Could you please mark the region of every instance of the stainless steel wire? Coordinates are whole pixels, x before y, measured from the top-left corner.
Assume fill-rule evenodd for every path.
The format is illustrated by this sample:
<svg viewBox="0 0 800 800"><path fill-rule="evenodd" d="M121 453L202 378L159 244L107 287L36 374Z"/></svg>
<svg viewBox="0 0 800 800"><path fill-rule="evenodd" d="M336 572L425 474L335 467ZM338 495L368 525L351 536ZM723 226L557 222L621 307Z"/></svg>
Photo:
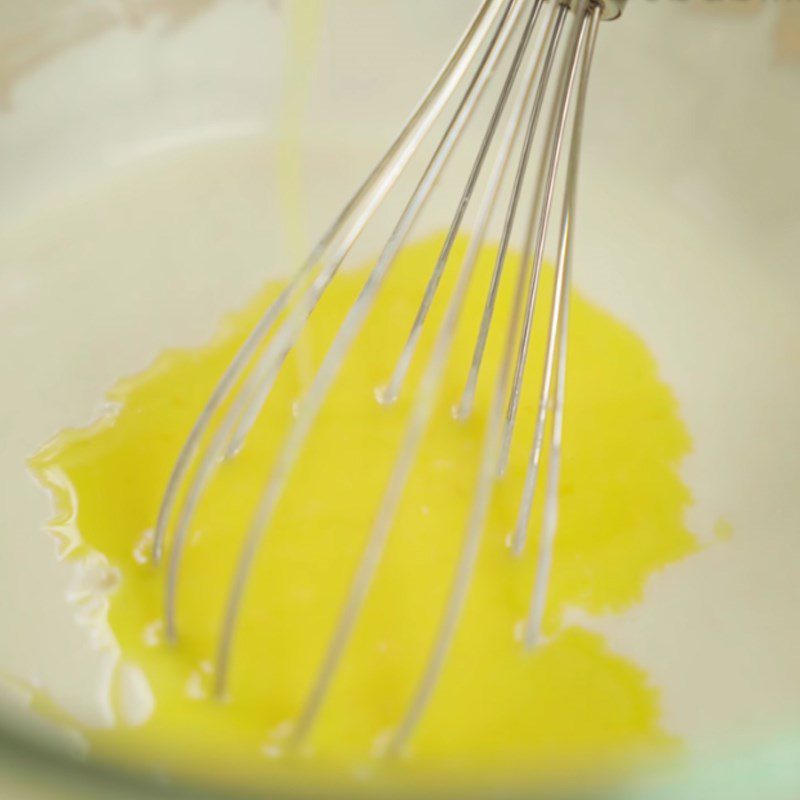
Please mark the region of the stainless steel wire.
<svg viewBox="0 0 800 800"><path fill-rule="evenodd" d="M413 735L429 702L441 672L466 600L492 495L492 490L497 477L498 458L503 456L498 441L500 409L506 392L511 351L519 319L519 301L522 295L518 294L509 327L505 355L496 386L494 401L487 427L483 458L471 513L467 525L460 559L440 627L427 664L404 718L394 735L389 748L392 753L400 753ZM582 3L576 16L561 84L561 92L554 109L554 119L560 119L569 106L582 47L591 23L599 18L597 8L590 14L591 3ZM569 240L561 247L568 253L564 263L568 263ZM557 307L552 311L555 317L561 316ZM560 152L560 147L553 146L553 153ZM569 196L566 201L568 208L571 201Z"/></svg>
<svg viewBox="0 0 800 800"><path fill-rule="evenodd" d="M523 640L531 648L540 638L558 516L558 486L563 430L571 258L580 149L588 84L600 20L619 11L624 3L593 0L484 0L440 72L392 145L337 217L298 272L261 319L230 364L189 435L170 477L156 523L153 561L167 562L163 609L168 640L178 640L177 609L179 590L185 591L182 564L187 538L200 500L223 459L235 457L269 397L280 370L317 305L353 247L463 83L465 88L381 255L338 330L299 405L295 420L269 470L239 554L219 633L214 674L217 695L227 692L241 608L254 563L286 484L336 376L400 250L425 207L511 44L510 60L445 239L404 346L386 385L375 392L380 403L392 403L399 396L433 303L496 139L501 135L471 231L469 244L411 404L407 426L370 534L310 690L288 741L292 748L303 746L318 720L381 561L408 478L436 405L444 371L477 261L516 153L516 161L496 258L464 391L453 412L461 419L471 414L495 305L537 141L542 155L533 186L512 310L489 413L474 497L448 599L425 667L404 714L386 747L388 753L400 754L414 735L439 679L466 600L494 488L507 463L518 414L525 413L522 392L546 248L564 154L568 150L553 290L535 428L516 524L511 539L514 554L521 554L528 540L542 454L551 435L536 575ZM549 97L550 118L543 134L537 129Z"/></svg>

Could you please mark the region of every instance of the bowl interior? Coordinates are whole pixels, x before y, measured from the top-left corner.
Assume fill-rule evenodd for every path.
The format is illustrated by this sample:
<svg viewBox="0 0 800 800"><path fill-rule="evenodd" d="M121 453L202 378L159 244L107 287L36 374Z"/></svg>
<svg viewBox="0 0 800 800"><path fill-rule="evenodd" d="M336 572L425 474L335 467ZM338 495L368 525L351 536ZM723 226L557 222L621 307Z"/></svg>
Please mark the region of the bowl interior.
<svg viewBox="0 0 800 800"><path fill-rule="evenodd" d="M225 310L241 304L265 279L295 264L379 155L469 19L473 3L347 0L277 3L244 0L92 4L77 0L24 4L0 0L0 150L12 157L0 160L0 376L0 418L7 420L0 460L0 675L7 686L9 716L44 737L51 726L26 710L32 685L58 708L91 724L105 724L114 654L96 647L64 598L77 581L75 564L55 559L52 542L41 532L50 507L25 470L25 459L62 427L86 423L115 379L141 369L164 347L203 342ZM652 578L642 605L628 613L583 621L644 667L663 692L665 726L686 740L703 765L716 750L755 753L800 724L800 607L794 498L800 466L800 339L797 196L800 179L800 107L795 98L800 66L800 15L791 3L631 3L622 21L603 25L592 87L581 182L575 280L588 295L639 331L657 356L662 375L675 390L693 439L693 451L681 471L695 498L687 522L705 545L700 554ZM423 229L444 227L447 207L443 199L423 221ZM753 768L751 781L766 781L773 772ZM381 241L377 233L360 250L372 253Z"/></svg>

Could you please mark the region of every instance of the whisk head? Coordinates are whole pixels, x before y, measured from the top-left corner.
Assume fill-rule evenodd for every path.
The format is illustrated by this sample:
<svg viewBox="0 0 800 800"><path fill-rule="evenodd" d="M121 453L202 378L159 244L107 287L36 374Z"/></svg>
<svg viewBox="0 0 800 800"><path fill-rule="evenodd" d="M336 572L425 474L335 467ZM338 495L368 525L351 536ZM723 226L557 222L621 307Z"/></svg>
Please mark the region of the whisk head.
<svg viewBox="0 0 800 800"><path fill-rule="evenodd" d="M375 391L378 403L392 403L400 395L440 283L480 181L482 192L458 276L416 386L405 433L374 524L312 688L291 735L295 746L303 742L314 726L345 651L383 553L415 456L432 416L456 328L479 253L496 211L504 211L497 255L464 389L453 410L459 419L470 416L510 244L523 205L523 247L502 358L493 387L480 466L455 576L430 657L388 748L396 753L410 740L435 687L467 595L494 486L505 470L520 408L522 382L527 369L537 366L542 374L534 435L511 545L517 555L526 547L536 492L544 492L537 570L523 639L529 648L538 641L547 590L558 511L558 488L564 403L571 250L582 126L591 65L601 19L619 17L626 0L483 0L456 47L389 149L333 222L308 258L257 323L220 380L180 453L163 499L155 532L154 562L166 562L165 623L168 639L177 640L176 609L188 532L199 503L221 461L235 456L270 398L270 392L308 320L365 229L422 148L435 123L453 101L454 109L374 268L336 333L299 404L258 502L239 556L219 635L215 672L217 693L225 693L240 612L253 561L269 529L280 497L338 372L398 254L413 228L493 81L499 88L449 229L408 336L387 383ZM555 276L549 308L539 296L540 282L551 226L556 228ZM549 315L543 363L529 364L532 325L536 314ZM538 480L544 450L550 448L545 477ZM509 58L507 72L498 69Z"/></svg>

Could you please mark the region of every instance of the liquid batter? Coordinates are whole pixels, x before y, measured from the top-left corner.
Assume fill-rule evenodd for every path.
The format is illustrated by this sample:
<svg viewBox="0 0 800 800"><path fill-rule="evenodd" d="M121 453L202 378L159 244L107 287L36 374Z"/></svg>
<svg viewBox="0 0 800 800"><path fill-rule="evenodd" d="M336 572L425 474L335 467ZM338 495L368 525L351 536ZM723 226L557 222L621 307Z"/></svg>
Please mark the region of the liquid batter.
<svg viewBox="0 0 800 800"><path fill-rule="evenodd" d="M36 476L52 493L56 511L51 526L71 558L101 561L107 579L97 586L97 613L106 618L119 648L117 722L111 729L83 730L97 752L111 752L160 766L225 777L235 770L240 778L292 767L281 738L304 702L336 620L393 462L421 370L466 245L459 241L403 395L392 408L375 403L374 389L386 382L407 334L442 239L435 237L406 248L399 258L307 441L256 562L242 610L227 701L211 698L212 667L222 611L241 540L314 363L318 364L367 273L363 268L339 275L312 318L296 357L290 357L242 453L222 466L199 507L189 537L178 597L179 645L166 644L161 623L165 574L149 562L151 534L170 471L190 428L235 350L279 287L270 286L245 309L225 318L213 340L202 348L167 351L144 373L122 380L108 394L109 410L90 427L62 432L30 461ZM410 747L408 766L480 770L594 767L680 746L661 726L658 689L638 667L611 651L600 636L569 623L572 608L589 614L622 612L640 600L649 576L698 549L683 520L690 497L676 470L691 445L672 393L658 378L655 360L633 332L575 293L571 308L565 439L558 536L542 646L527 654L514 636L527 609L534 573L538 529L534 522L528 554L515 561L505 544L515 518L534 425L532 408L538 394L545 314L539 316L510 467L494 498L467 607L436 694ZM361 619L303 759L347 770L371 761L408 702L435 636L455 565L475 484L489 400L510 305L508 292L501 293L474 416L464 424L449 413L463 386L495 253L486 247L480 260L431 426L420 451ZM541 288L543 305L551 294L548 274ZM519 262L512 254L506 268L514 274Z"/></svg>

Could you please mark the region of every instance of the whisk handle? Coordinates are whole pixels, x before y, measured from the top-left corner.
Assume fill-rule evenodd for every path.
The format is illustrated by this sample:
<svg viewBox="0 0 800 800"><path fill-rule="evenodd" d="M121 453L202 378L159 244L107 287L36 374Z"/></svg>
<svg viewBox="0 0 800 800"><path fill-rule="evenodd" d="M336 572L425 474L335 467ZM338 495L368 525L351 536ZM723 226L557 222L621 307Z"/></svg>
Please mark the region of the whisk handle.
<svg viewBox="0 0 800 800"><path fill-rule="evenodd" d="M597 3L602 6L602 20L613 20L620 17L628 1L629 0L596 0ZM562 0L574 10L579 4L581 0Z"/></svg>

